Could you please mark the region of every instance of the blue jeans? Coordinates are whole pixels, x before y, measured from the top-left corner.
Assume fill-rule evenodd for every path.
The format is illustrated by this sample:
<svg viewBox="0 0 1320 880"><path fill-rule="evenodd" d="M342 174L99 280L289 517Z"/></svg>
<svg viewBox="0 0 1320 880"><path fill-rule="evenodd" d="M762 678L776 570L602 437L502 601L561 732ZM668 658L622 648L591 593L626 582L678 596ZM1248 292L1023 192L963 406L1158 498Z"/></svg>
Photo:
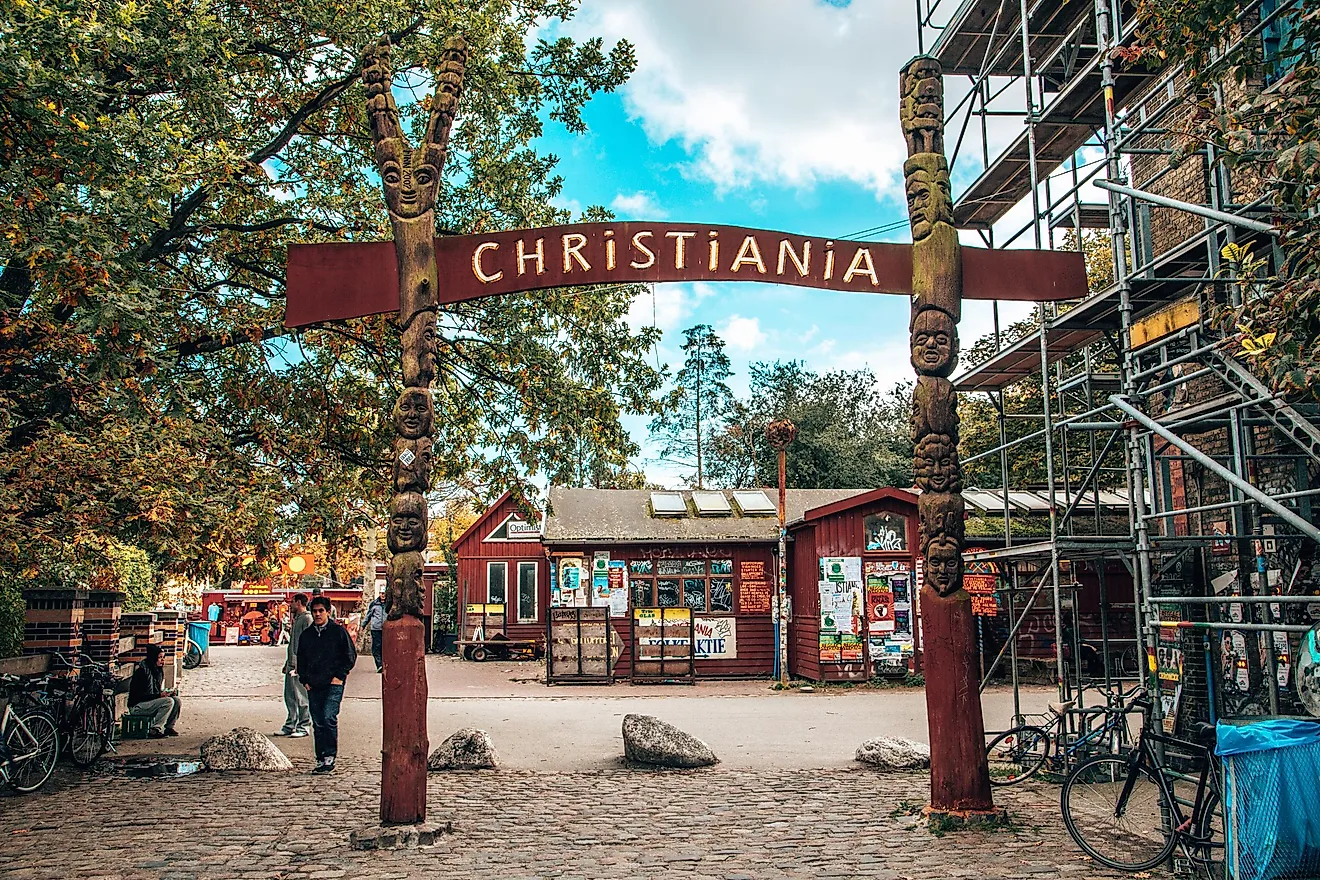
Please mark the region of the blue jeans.
<svg viewBox="0 0 1320 880"><path fill-rule="evenodd" d="M324 688L312 688L308 693L310 713L312 719L315 754L317 759L334 758L337 754L337 722L344 689L343 685L330 684Z"/></svg>

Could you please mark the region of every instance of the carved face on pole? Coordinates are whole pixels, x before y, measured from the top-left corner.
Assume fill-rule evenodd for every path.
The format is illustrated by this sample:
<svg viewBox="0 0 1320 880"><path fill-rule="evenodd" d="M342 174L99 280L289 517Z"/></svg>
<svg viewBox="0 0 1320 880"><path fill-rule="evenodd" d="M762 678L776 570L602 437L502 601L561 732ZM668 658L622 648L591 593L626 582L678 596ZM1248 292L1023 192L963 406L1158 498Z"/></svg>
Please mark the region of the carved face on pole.
<svg viewBox="0 0 1320 880"><path fill-rule="evenodd" d="M428 150L415 155L401 138L389 138L378 143L376 149L377 166L382 179L387 206L391 213L403 219L415 218L433 210L439 180L440 172L427 157Z"/></svg>
<svg viewBox="0 0 1320 880"><path fill-rule="evenodd" d="M929 308L923 310L914 318L911 333L911 361L914 368L919 374L933 376L946 377L954 370L958 355L958 344L956 327L951 317L939 309Z"/></svg>
<svg viewBox="0 0 1320 880"><path fill-rule="evenodd" d="M943 95L942 70L936 60L925 57L917 57L908 65L901 77L901 96L900 115L903 129L908 145L909 154L926 152L943 153Z"/></svg>
<svg viewBox="0 0 1320 880"><path fill-rule="evenodd" d="M387 534L389 549L394 553L402 553L423 550L426 544L427 530L427 508L424 496L414 492L407 492L396 495L391 501L389 508L390 520Z"/></svg>
<svg viewBox="0 0 1320 880"><path fill-rule="evenodd" d="M432 434L434 419L431 396L427 388L406 388L397 400L393 414L396 430L399 435L407 439L418 439Z"/></svg>
<svg viewBox="0 0 1320 880"><path fill-rule="evenodd" d="M906 161L904 167L907 198L913 241L919 241L929 236L937 222L953 223L952 199L948 171L943 157L938 157L938 162L921 161L929 156L920 156Z"/></svg>
<svg viewBox="0 0 1320 880"><path fill-rule="evenodd" d="M424 437L414 440L396 439L394 449L395 457L393 471L394 485L395 491L425 493L431 489L432 442L430 438Z"/></svg>
<svg viewBox="0 0 1320 880"><path fill-rule="evenodd" d="M914 449L914 469L916 485L925 491L941 493L961 491L961 476L956 445L952 437L946 434L930 434L921 438Z"/></svg>
<svg viewBox="0 0 1320 880"><path fill-rule="evenodd" d="M386 607L388 615L391 619L397 619L405 614L420 615L422 607L423 574L424 560L422 552L406 552L394 555L390 562L390 572L389 587L386 597Z"/></svg>
<svg viewBox="0 0 1320 880"><path fill-rule="evenodd" d="M402 342L404 380L408 385L427 386L434 380L436 369L435 364L438 342L438 335L435 310L426 310L414 316L404 331Z"/></svg>
<svg viewBox="0 0 1320 880"><path fill-rule="evenodd" d="M925 549L926 581L939 596L949 596L962 588L962 560L960 547L954 540L940 536L929 541Z"/></svg>

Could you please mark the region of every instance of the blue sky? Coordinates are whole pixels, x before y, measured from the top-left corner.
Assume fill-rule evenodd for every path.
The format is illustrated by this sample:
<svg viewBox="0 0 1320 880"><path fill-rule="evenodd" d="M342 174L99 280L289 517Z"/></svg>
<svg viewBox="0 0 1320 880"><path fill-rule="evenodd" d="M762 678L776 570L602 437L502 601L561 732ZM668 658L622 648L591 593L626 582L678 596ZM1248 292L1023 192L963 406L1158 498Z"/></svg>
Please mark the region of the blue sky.
<svg viewBox="0 0 1320 880"><path fill-rule="evenodd" d="M908 241L900 179L904 147L897 119L897 71L917 50L911 0L877 0L856 4L816 0L586 0L577 19L556 29L577 37L626 38L636 45L639 69L621 92L597 97L586 109L587 135L570 135L555 125L548 129L541 148L558 156L565 185L559 204L576 212L590 205L606 205L621 219L723 223L842 238ZM816 371L870 367L884 388L911 375L906 353L908 303L900 296L847 294L756 283L737 284L666 284L636 301L629 320L665 331L657 359L678 368L683 329L704 322L725 338L735 374L730 384L737 393L745 392L750 362L797 358ZM644 420L634 419L628 425L645 450L639 464L654 481L678 486L679 472L649 459ZM961 332L968 344L992 327L989 304L969 303ZM1004 321L1022 316L1022 305L1004 310ZM955 169L956 178L973 178L979 168ZM897 224L888 233L867 231Z"/></svg>

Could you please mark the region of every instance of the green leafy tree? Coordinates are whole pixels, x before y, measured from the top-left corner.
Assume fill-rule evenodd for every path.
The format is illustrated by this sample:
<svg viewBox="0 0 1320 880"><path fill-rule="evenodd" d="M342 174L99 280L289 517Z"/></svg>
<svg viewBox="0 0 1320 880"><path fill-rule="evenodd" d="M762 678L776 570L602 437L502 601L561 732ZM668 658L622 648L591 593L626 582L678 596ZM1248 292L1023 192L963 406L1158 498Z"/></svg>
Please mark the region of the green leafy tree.
<svg viewBox="0 0 1320 880"><path fill-rule="evenodd" d="M246 556L261 574L283 540L311 536L351 553L355 527L379 516L387 492L388 412L398 392L398 331L385 316L284 333L284 259L290 242L372 240L389 234L368 136L359 73L364 48L386 33L395 42L396 96L407 127L424 119L433 63L446 36L461 31L472 51L462 111L454 131L437 220L440 230L477 231L541 225L570 219L551 202L562 190L554 156L537 152L536 141L549 123L580 133L585 101L624 82L635 64L631 45L539 37L547 23L572 17L577 3L560 0L386 0L380 3L111 2L107 0L20 0L5 5L0 37L0 475L0 570L20 579L39 577L43 557L59 557L79 542L114 538L144 550L157 571L229 579ZM601 461L622 466L628 446L619 413L650 413L662 380L643 360L655 333L632 333L624 320L634 289L614 287L557 291L461 304L442 311L435 476L445 490L462 487L484 498L560 468L580 453L579 425L596 426L588 439Z"/></svg>
<svg viewBox="0 0 1320 880"><path fill-rule="evenodd" d="M1228 0L1140 0L1138 44L1124 55L1130 63L1148 62L1158 66L1183 64L1190 93L1199 99L1200 109L1180 131L1183 153L1170 159L1175 163L1199 156L1207 142L1239 181L1258 182L1280 234L1278 241L1281 258L1272 274L1266 266L1266 249L1227 249L1225 279L1231 282L1218 314L1223 331L1236 342L1235 353L1244 358L1282 395L1320 399L1320 13L1311 2L1269 4L1280 11L1263 30L1262 38L1245 40L1234 52L1224 52L1252 22L1241 22L1242 4Z"/></svg>
<svg viewBox="0 0 1320 880"><path fill-rule="evenodd" d="M725 343L708 324L700 324L684 331L684 364L677 374L667 407L651 422L651 434L661 443L659 453L661 460L695 469L689 483L698 488L704 487L707 466L702 453L709 450L712 438L722 431L732 397L726 381L731 374L730 362L725 352Z"/></svg>
<svg viewBox="0 0 1320 880"><path fill-rule="evenodd" d="M713 481L726 486L777 486L777 456L764 437L767 425L776 418L787 417L797 426L797 438L789 448L786 463L787 486L798 488L868 488L911 485L912 448L908 428L908 399L912 386L903 382L885 392L878 387L874 374L867 369L816 374L797 361L752 364L748 398L733 401L724 429L713 440L710 473Z"/></svg>
<svg viewBox="0 0 1320 880"><path fill-rule="evenodd" d="M149 611L168 600L168 592L157 578L146 552L138 548L122 544L116 541L109 541L106 547L106 560L109 564L110 584L125 594L123 607L126 612Z"/></svg>

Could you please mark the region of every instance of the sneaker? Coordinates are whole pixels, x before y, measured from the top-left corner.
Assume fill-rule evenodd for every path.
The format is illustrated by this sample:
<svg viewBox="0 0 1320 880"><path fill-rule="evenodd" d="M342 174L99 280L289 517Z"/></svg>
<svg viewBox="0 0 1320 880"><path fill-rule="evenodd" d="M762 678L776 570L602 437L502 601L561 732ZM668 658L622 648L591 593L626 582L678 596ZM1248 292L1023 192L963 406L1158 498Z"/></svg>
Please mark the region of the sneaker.
<svg viewBox="0 0 1320 880"><path fill-rule="evenodd" d="M307 737L310 733L304 729L298 729L286 734L280 734L292 738L300 738Z"/></svg>
<svg viewBox="0 0 1320 880"><path fill-rule="evenodd" d="M293 736L295 732L287 729L282 729L271 734L272 737L286 737Z"/></svg>
<svg viewBox="0 0 1320 880"><path fill-rule="evenodd" d="M171 727L172 728L166 728L165 733L166 737L171 737L180 736L179 732L175 729Z"/></svg>
<svg viewBox="0 0 1320 880"><path fill-rule="evenodd" d="M321 774L333 772L335 768L335 762L334 758L323 758L320 762L312 771L314 773L321 773Z"/></svg>
<svg viewBox="0 0 1320 880"><path fill-rule="evenodd" d="M148 738L154 739L165 738L168 734L162 730L150 729L148 732Z"/></svg>

